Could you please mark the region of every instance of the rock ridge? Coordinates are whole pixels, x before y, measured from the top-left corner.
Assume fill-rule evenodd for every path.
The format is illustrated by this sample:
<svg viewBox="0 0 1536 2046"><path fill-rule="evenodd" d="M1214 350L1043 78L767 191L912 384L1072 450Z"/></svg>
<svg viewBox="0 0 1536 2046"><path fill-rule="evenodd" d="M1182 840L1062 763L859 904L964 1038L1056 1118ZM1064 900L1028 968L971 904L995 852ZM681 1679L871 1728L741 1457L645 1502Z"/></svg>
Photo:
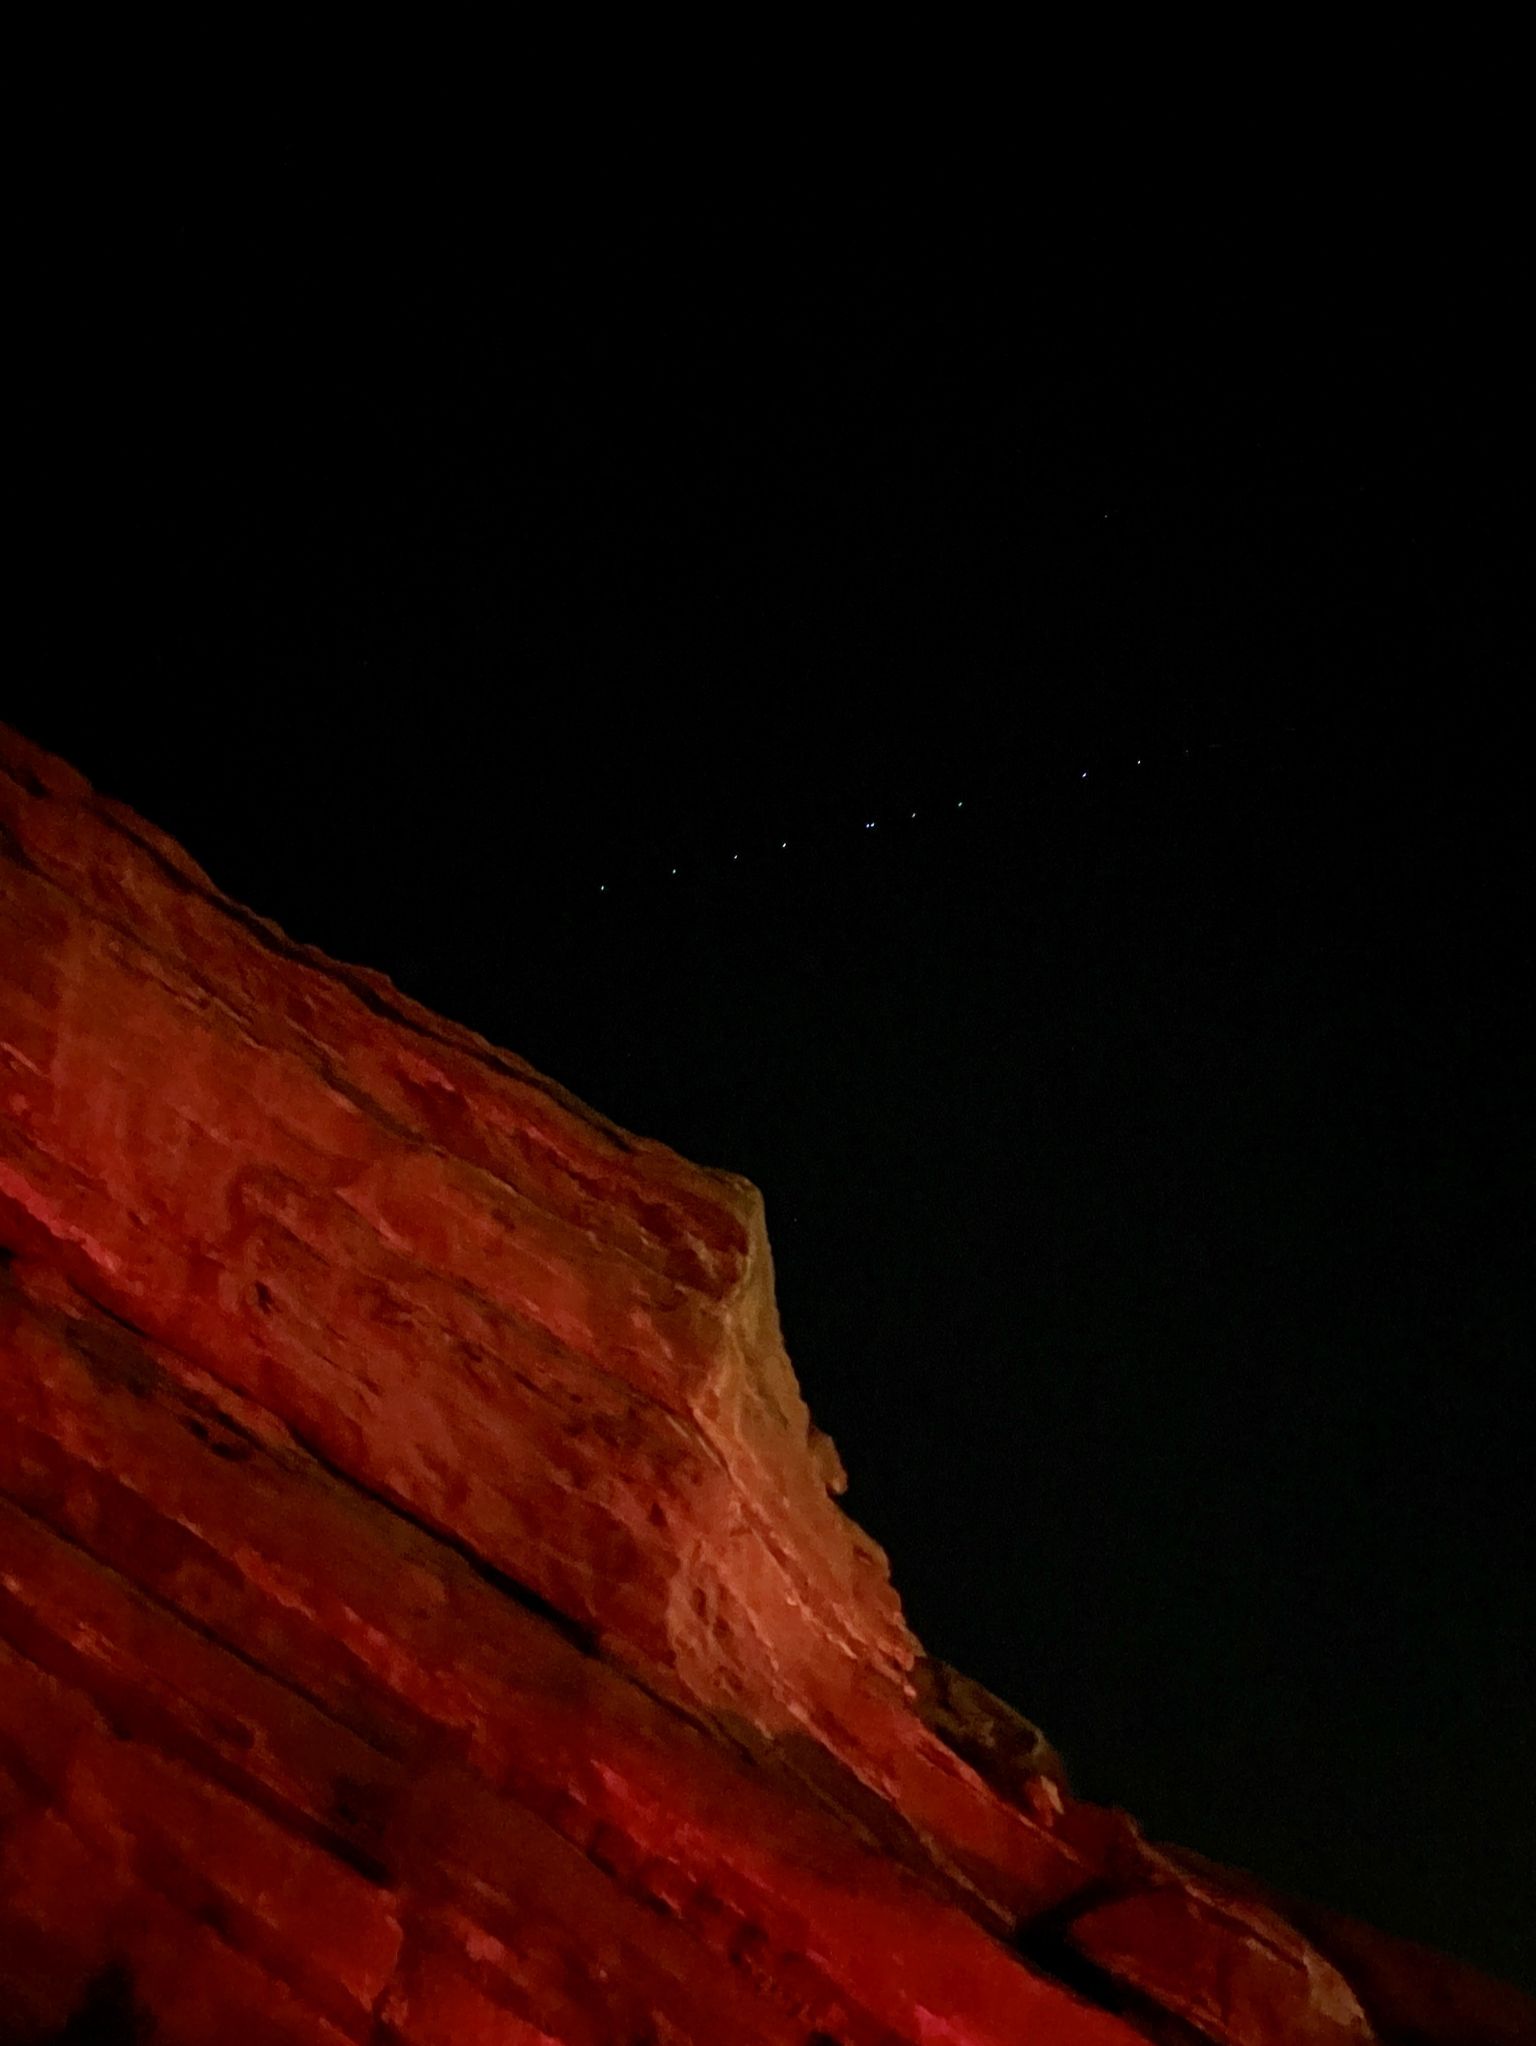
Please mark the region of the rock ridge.
<svg viewBox="0 0 1536 2046"><path fill-rule="evenodd" d="M1144 2039L1252 2046L1531 2038L1531 2005L1512 1991L1143 1837L1128 1815L1078 1800L1040 1730L923 1651L905 1624L883 1555L839 1508L842 1466L806 1410L780 1335L762 1200L751 1184L622 1130L524 1063L228 900L169 838L0 726L0 1982L17 2042L49 2039L89 2008L138 2011L147 2037L428 2046L685 2046L766 2040L801 2046L1122 2046Z"/></svg>

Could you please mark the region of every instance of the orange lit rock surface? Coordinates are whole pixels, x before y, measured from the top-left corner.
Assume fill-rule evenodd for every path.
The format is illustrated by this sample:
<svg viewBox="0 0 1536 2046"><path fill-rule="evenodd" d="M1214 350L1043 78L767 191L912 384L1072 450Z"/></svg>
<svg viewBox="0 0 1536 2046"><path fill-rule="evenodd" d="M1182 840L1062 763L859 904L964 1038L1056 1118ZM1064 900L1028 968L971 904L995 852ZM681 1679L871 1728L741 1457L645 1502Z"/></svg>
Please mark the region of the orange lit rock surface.
<svg viewBox="0 0 1536 2046"><path fill-rule="evenodd" d="M924 1656L905 1626L881 1553L838 1509L838 1458L810 1421L780 1340L761 1202L752 1186L622 1131L516 1059L227 901L172 842L0 727L0 2036L28 2042L131 2024L168 2043L381 2041L400 2046L1123 2046L1137 2040L1297 2046L1530 2039L1532 2006L1496 1984L1144 1839L1127 1816L1073 1799L1049 1745L1007 1706Z"/></svg>

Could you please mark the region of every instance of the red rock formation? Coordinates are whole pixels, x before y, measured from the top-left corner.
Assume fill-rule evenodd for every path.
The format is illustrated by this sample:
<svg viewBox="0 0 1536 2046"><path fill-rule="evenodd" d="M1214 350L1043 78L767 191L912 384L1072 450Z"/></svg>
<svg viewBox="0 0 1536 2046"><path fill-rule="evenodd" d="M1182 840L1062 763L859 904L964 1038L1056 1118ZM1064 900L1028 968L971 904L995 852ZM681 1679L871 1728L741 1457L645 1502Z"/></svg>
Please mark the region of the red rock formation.
<svg viewBox="0 0 1536 2046"><path fill-rule="evenodd" d="M173 843L20 738L0 735L0 1572L0 2033L23 2042L53 2037L74 2012L142 2013L164 2042L398 2042L398 2046L1020 2046L1127 2046L1140 2039L1302 2046L1533 2038L1531 2005L1494 1984L1145 1841L1126 1816L1073 1799L1038 1732L977 1686L926 1660L905 1626L880 1553L837 1509L838 1459L810 1422L780 1341L760 1198L751 1186L620 1131L524 1064L227 901Z"/></svg>

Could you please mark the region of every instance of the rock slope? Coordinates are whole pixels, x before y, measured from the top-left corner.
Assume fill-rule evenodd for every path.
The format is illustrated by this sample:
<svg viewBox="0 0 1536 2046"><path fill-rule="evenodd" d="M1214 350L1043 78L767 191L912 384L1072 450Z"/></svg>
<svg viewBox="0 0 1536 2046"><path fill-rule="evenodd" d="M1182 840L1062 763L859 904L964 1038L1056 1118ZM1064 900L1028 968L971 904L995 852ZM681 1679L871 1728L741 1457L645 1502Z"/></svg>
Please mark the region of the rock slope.
<svg viewBox="0 0 1536 2046"><path fill-rule="evenodd" d="M976 1685L926 1658L904 1623L881 1553L837 1508L841 1467L804 1407L779 1334L761 1202L752 1186L621 1131L525 1064L228 901L169 839L0 727L0 2037L465 2046L1129 2046L1137 2040L1301 2046L1536 2038L1529 2003L1472 1973L1143 1838L1128 1816L1074 1799L1038 1731Z"/></svg>

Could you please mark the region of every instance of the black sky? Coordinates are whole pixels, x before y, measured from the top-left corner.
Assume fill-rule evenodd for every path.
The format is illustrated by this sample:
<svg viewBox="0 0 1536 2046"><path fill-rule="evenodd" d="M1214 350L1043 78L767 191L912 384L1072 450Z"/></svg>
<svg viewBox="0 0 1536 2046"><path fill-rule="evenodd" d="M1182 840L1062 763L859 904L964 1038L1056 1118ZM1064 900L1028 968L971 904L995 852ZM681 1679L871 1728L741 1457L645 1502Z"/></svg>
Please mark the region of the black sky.
<svg viewBox="0 0 1536 2046"><path fill-rule="evenodd" d="M3 714L178 836L224 888L521 1053L619 1121L764 1188L789 1350L925 1641L1042 1721L1087 1795L1128 1805L1151 1830L1532 1984L1536 1641L1533 1601L1529 844L1508 606L1518 533L1506 282L1465 222L1075 229L1003 186L948 198L560 209L496 181L430 198L285 183L212 193L189 172L126 190L106 179L40 200L22 264L29 537L22 567L41 633Z"/></svg>

